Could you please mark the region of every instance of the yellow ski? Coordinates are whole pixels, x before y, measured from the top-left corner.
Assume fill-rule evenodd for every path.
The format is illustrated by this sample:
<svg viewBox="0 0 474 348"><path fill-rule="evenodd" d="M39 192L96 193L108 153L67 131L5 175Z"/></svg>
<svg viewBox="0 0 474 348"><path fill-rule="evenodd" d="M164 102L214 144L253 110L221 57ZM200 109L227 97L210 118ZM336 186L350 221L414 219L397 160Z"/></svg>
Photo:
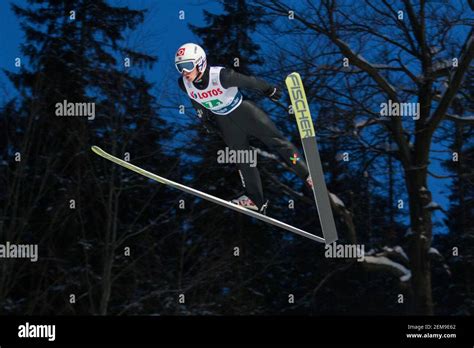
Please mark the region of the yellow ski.
<svg viewBox="0 0 474 348"><path fill-rule="evenodd" d="M310 111L302 81L300 75L296 72L292 72L285 80L291 100L299 131L310 176L313 181L313 192L320 221L325 243L330 244L334 242L338 239L336 228L331 208L323 171L316 140L314 128Z"/></svg>
<svg viewBox="0 0 474 348"><path fill-rule="evenodd" d="M318 242L324 243L324 239L285 223L262 214L247 209L222 199L197 190L170 180L159 176L118 158L108 153L96 146L92 146L92 151L98 155L121 166L158 182L180 190L194 195L212 202L223 206L244 214L297 234Z"/></svg>

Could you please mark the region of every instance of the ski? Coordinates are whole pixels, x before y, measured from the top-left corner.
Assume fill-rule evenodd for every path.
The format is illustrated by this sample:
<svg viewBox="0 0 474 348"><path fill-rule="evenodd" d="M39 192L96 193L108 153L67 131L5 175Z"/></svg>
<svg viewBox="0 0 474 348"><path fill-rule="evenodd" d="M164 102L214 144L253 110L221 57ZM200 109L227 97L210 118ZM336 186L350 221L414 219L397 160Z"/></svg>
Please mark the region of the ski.
<svg viewBox="0 0 474 348"><path fill-rule="evenodd" d="M313 182L313 192L320 221L325 243L330 244L334 242L338 239L336 228L331 208L323 171L316 140L314 128L310 111L302 81L300 76L296 71L287 76L285 82L289 93L296 119L310 176Z"/></svg>
<svg viewBox="0 0 474 348"><path fill-rule="evenodd" d="M285 223L275 219L239 206L225 200L186 186L159 176L118 158L108 153L97 146L92 146L91 148L94 153L121 166L160 183L180 190L236 211L255 218L294 233L318 242L324 243L324 239Z"/></svg>

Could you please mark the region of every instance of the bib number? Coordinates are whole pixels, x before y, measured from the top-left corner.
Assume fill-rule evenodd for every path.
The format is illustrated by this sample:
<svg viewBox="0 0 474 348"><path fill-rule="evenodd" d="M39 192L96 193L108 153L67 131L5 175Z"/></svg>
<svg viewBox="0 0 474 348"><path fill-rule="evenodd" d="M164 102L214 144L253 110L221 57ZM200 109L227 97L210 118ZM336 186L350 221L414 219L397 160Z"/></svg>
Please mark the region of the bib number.
<svg viewBox="0 0 474 348"><path fill-rule="evenodd" d="M208 109L210 109L220 105L224 103L218 99L214 99L209 101L203 102L202 101L202 105Z"/></svg>

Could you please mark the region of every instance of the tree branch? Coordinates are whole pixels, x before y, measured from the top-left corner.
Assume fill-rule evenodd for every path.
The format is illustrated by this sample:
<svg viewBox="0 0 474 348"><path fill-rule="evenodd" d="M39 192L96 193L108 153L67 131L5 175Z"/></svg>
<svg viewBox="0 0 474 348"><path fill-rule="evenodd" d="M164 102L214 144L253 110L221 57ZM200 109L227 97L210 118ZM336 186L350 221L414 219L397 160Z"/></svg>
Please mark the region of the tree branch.
<svg viewBox="0 0 474 348"><path fill-rule="evenodd" d="M474 124L474 115L466 116L468 117L462 117L458 115L449 114L445 114L447 120L448 119L455 122L463 124Z"/></svg>
<svg viewBox="0 0 474 348"><path fill-rule="evenodd" d="M433 133L441 121L446 116L446 112L455 95L459 89L464 76L474 56L474 31L472 28L465 43L463 52L460 59L458 68L455 71L448 86L441 99L436 109L427 123L430 133Z"/></svg>

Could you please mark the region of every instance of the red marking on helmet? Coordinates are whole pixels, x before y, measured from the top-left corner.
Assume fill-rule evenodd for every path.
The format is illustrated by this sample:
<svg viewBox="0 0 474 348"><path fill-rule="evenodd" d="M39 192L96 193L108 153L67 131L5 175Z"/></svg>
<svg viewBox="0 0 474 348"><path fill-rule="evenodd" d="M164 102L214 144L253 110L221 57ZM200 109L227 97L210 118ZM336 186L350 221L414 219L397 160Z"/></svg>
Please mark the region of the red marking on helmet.
<svg viewBox="0 0 474 348"><path fill-rule="evenodd" d="M179 49L176 55L177 56L183 56L185 52L185 47L183 47Z"/></svg>

